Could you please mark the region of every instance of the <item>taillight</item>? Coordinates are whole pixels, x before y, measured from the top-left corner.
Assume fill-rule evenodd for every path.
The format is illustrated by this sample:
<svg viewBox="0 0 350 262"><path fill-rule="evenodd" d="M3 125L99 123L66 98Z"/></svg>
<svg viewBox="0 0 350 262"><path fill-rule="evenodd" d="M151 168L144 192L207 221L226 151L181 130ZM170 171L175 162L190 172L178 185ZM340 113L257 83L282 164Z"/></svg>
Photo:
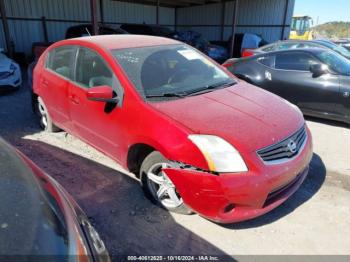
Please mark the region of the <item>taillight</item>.
<svg viewBox="0 0 350 262"><path fill-rule="evenodd" d="M234 63L232 62L226 62L221 65L224 66L226 68L234 67L233 66Z"/></svg>
<svg viewBox="0 0 350 262"><path fill-rule="evenodd" d="M242 55L242 57L249 57L254 55L254 52L252 50L246 49L247 50L243 50Z"/></svg>

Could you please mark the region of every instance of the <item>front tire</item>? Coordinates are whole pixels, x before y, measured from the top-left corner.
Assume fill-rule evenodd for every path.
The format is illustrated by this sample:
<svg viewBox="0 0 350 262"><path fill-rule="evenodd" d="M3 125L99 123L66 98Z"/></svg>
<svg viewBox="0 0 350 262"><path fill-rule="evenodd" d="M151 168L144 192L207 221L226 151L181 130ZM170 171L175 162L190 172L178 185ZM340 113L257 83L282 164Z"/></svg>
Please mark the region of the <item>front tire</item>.
<svg viewBox="0 0 350 262"><path fill-rule="evenodd" d="M60 130L53 122L43 101L40 96L37 99L37 104L35 110L40 122L39 122L41 127L44 131L52 133L55 132L59 132Z"/></svg>
<svg viewBox="0 0 350 262"><path fill-rule="evenodd" d="M185 204L177 191L175 186L164 172L161 170L169 165L169 161L164 158L158 151L154 151L147 156L144 160L141 166L140 173L141 182L143 190L147 198L148 198L155 204L167 210L175 213L186 214L191 214L192 212Z"/></svg>

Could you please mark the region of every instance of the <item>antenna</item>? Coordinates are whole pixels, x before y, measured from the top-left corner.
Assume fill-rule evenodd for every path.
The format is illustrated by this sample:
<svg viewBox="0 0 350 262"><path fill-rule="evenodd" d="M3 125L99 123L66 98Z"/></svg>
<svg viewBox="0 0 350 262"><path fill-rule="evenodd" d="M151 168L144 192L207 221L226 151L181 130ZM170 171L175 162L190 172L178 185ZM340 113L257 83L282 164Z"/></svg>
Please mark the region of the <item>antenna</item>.
<svg viewBox="0 0 350 262"><path fill-rule="evenodd" d="M91 34L86 26L85 29L89 36L91 36Z"/></svg>

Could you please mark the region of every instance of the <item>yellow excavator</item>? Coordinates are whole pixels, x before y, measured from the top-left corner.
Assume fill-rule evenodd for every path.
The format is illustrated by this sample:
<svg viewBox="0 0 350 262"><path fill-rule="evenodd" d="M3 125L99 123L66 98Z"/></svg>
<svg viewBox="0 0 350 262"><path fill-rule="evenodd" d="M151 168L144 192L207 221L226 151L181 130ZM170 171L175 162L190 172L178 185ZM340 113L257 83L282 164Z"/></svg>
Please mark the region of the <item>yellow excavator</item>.
<svg viewBox="0 0 350 262"><path fill-rule="evenodd" d="M313 21L311 17L306 15L302 16L293 16L291 26L290 39L299 40L313 40L314 38L313 32L312 29Z"/></svg>

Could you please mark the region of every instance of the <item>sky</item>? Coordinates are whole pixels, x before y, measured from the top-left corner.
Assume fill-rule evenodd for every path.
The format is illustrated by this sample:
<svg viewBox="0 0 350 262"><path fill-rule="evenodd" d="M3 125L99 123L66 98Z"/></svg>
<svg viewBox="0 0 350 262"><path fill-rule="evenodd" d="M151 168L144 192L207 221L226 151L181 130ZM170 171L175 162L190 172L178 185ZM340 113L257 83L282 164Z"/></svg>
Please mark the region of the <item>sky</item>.
<svg viewBox="0 0 350 262"><path fill-rule="evenodd" d="M320 24L333 21L339 21L350 22L350 0L295 0L295 4L294 15L308 15L312 17L314 21L314 26L317 22Z"/></svg>

